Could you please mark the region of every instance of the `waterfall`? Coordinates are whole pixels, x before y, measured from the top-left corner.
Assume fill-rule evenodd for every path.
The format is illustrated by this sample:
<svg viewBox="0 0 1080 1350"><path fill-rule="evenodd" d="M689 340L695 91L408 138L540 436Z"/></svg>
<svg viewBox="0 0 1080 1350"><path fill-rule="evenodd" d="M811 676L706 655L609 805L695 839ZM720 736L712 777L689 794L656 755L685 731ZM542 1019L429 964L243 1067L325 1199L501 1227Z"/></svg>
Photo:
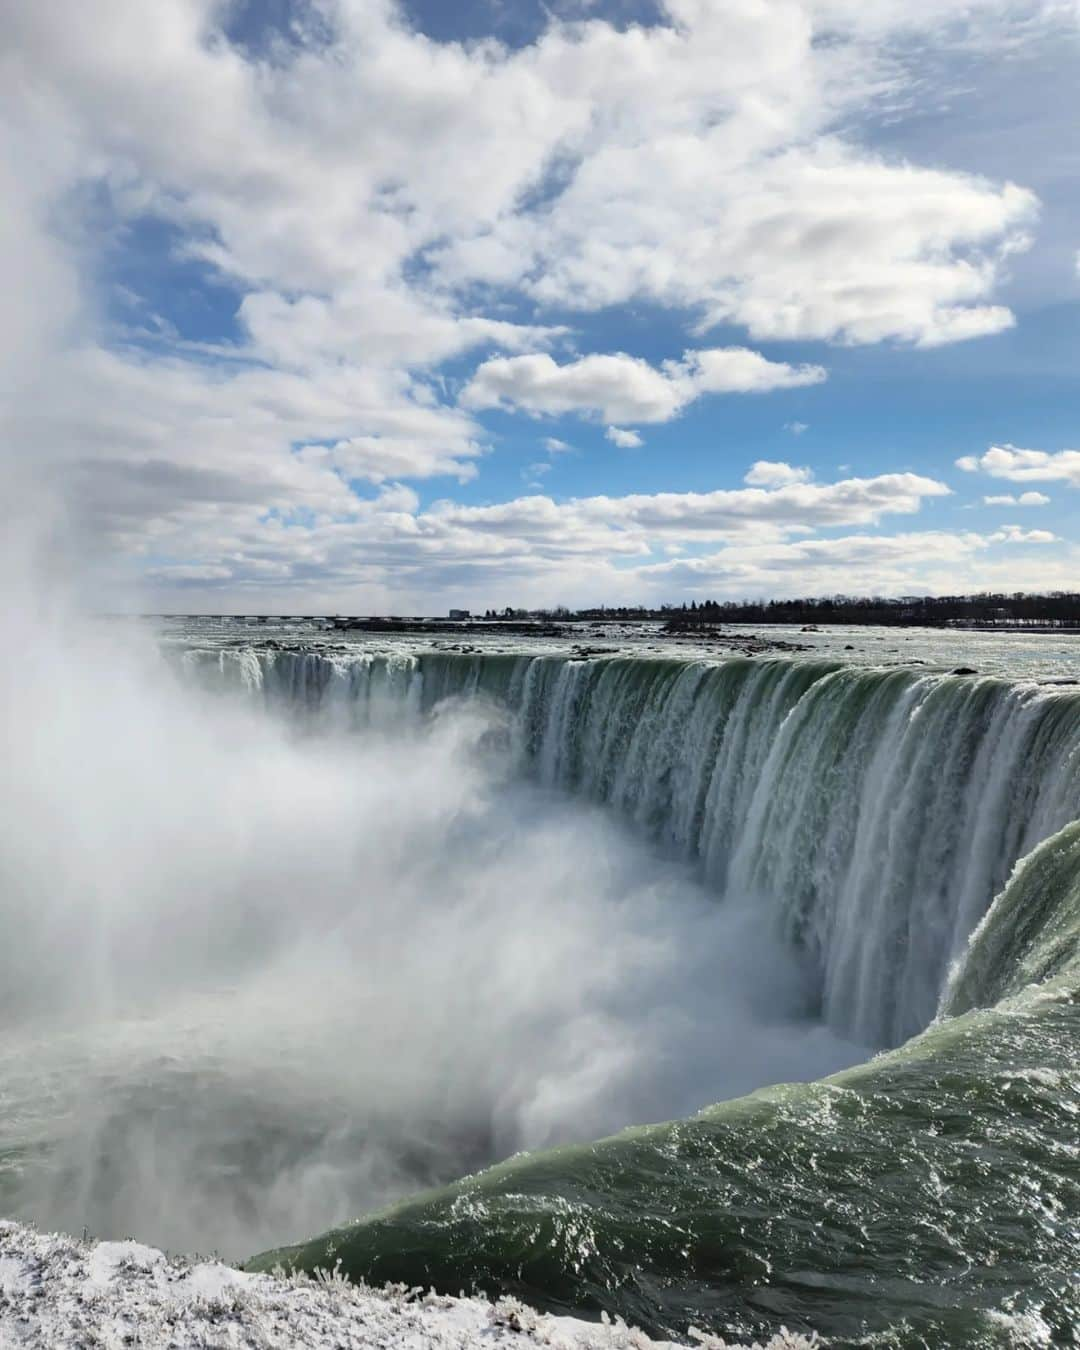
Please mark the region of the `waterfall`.
<svg viewBox="0 0 1080 1350"><path fill-rule="evenodd" d="M182 652L179 664L186 675L208 689L263 700L269 708L292 716L312 718L327 730L360 730L405 724L419 716L421 688L418 657L409 654L393 655L363 652L344 654L307 650L237 647L218 650L193 649Z"/></svg>
<svg viewBox="0 0 1080 1350"><path fill-rule="evenodd" d="M487 697L514 712L515 749L523 770L543 783L609 805L671 853L694 861L716 893L766 904L818 973L823 1015L833 1027L876 1046L895 1045L927 1025L935 1012L951 966L1019 859L1080 814L1080 695L1075 690L975 677L781 659L715 662L621 656L582 659L556 655L334 652L232 648L185 653L185 664L200 677L335 727L368 727L415 718L449 697Z"/></svg>
<svg viewBox="0 0 1080 1350"><path fill-rule="evenodd" d="M942 1003L944 1014L955 1015L976 1007L988 1007L1026 987L1080 971L1080 822L1075 822L1047 840L1018 863L1008 883L976 929L952 975Z"/></svg>

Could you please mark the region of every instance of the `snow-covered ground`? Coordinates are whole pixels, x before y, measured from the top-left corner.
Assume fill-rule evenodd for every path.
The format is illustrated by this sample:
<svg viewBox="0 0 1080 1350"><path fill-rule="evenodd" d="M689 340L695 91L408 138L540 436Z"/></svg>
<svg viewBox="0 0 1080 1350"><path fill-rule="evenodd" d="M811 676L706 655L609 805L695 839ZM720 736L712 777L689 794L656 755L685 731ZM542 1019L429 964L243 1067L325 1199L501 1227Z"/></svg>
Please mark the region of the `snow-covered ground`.
<svg viewBox="0 0 1080 1350"><path fill-rule="evenodd" d="M1 1348L47 1347L51 1350L118 1350L122 1347L168 1347L172 1350L282 1350L304 1347L332 1350L377 1347L381 1350L454 1350L468 1346L596 1350L665 1350L671 1343L654 1341L620 1323L598 1324L539 1314L515 1301L444 1297L396 1286L376 1291L336 1277L287 1279L243 1273L216 1262L178 1260L135 1242L86 1243L63 1235L48 1235L12 1222L0 1221L0 1344ZM814 1342L782 1333L764 1350L805 1350ZM700 1335L693 1337L703 1350L720 1350L726 1342Z"/></svg>

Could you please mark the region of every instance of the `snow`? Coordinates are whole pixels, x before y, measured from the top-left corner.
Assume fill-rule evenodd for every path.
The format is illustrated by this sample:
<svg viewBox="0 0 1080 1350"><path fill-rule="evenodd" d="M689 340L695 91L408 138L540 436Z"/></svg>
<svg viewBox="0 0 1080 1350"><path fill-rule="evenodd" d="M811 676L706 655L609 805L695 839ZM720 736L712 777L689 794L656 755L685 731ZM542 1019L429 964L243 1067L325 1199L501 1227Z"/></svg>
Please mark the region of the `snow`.
<svg viewBox="0 0 1080 1350"><path fill-rule="evenodd" d="M60 1350L166 1347L170 1350L286 1350L301 1346L322 1350L456 1350L465 1347L565 1350L671 1350L670 1343L653 1341L619 1321L599 1324L541 1314L511 1299L452 1298L394 1285L380 1290L352 1284L332 1272L315 1279L243 1273L218 1263L175 1258L133 1241L88 1243L67 1236L44 1234L15 1222L0 1221L0 1348L43 1347ZM781 1332L762 1350L806 1350L816 1342ZM691 1333L701 1350L722 1350L722 1339Z"/></svg>

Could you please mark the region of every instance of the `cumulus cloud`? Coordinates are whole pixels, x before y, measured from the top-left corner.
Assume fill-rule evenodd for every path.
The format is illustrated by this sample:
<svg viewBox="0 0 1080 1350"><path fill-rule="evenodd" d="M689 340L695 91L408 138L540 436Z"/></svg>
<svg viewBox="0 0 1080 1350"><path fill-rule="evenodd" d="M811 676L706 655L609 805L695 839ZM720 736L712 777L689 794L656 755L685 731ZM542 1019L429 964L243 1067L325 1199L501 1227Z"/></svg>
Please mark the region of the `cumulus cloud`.
<svg viewBox="0 0 1080 1350"><path fill-rule="evenodd" d="M1026 507L1041 507L1049 504L1052 499L1039 491L1028 491L1018 495L1012 494L1005 494L984 496L983 505L994 506L1000 505Z"/></svg>
<svg viewBox="0 0 1080 1350"><path fill-rule="evenodd" d="M467 528L472 534L525 537L536 534L574 544L602 539L604 548L622 546L632 551L646 551L650 540L674 537L686 540L720 539L749 534L771 538L828 527L875 524L887 516L917 512L925 500L948 495L950 490L941 482L912 474L893 474L820 485L793 480L767 489L756 487L700 493L666 493L584 497L558 503L548 498L523 498L493 506L465 506L443 501L432 508L431 517L439 526Z"/></svg>
<svg viewBox="0 0 1080 1350"><path fill-rule="evenodd" d="M1038 450L1022 449L1010 445L992 447L981 456L964 456L956 461L957 467L967 472L984 472L993 477L1018 482L1064 481L1075 487L1080 486L1080 450L1064 450L1052 453Z"/></svg>
<svg viewBox="0 0 1080 1350"><path fill-rule="evenodd" d="M214 510L190 511L182 521L163 517L145 540L156 556L151 581L165 591L182 591L189 605L199 595L212 608L244 608L248 597L272 586L280 604L299 596L298 607L310 606L313 592L328 606L360 581L368 593L411 597L419 609L430 594L467 595L474 603L513 602L516 595L538 602L646 594L658 581L648 569L655 554L705 545L772 550L818 529L876 525L889 517L915 513L924 501L947 494L945 485L913 475L884 475L876 478L699 493L669 493L582 497L560 502L539 493L480 507L443 499L422 510L417 493L399 484L385 484L374 498L356 499L348 512L325 512L301 522L239 503L229 509L227 530Z"/></svg>
<svg viewBox="0 0 1080 1350"><path fill-rule="evenodd" d="M707 346L710 325L736 325L755 343L775 339L941 344L999 330L1013 321L998 292L1007 260L1026 246L1039 206L1024 186L875 155L857 131L860 117L911 90L896 57L994 25L1006 36L1046 30L1050 7L1009 1L789 0L665 1L653 26L549 18L529 45L436 42L414 29L396 0L320 3L318 26L297 25L267 59L228 39L223 6L200 0L57 0L47 5L8 5L0 64L0 220L2 437L65 496L77 546L119 582L142 578L189 593L305 596L361 588L372 606L406 583L414 594L497 567L540 586L573 556L615 592L623 583L610 562L713 534L860 527L918 507L945 487L907 474L818 486L805 480L757 479L735 494L680 494L493 506L484 518L452 505L421 511L403 480L465 481L482 471L493 446L479 414L491 407L588 417L618 432L669 421L705 394L762 393L818 383L824 368L772 360L747 346ZM568 360L567 316L638 300L662 306L686 330L667 361L593 351ZM1018 480L1080 479L1067 452L1011 464ZM164 239L151 267L112 274L150 238ZM476 371L460 393L456 377L466 359ZM122 330L114 314L122 287L127 308ZM570 448L548 437L549 455Z"/></svg>
<svg viewBox="0 0 1080 1350"><path fill-rule="evenodd" d="M605 435L607 439L620 448L640 448L644 443L643 439L639 433L632 429L626 429L613 426L608 426Z"/></svg>
<svg viewBox="0 0 1080 1350"><path fill-rule="evenodd" d="M813 476L811 470L805 467L793 467L785 462L762 461L755 462L744 477L744 482L750 486L777 487L797 483L808 483Z"/></svg>
<svg viewBox="0 0 1080 1350"><path fill-rule="evenodd" d="M990 536L991 542L1017 544L1046 544L1056 542L1058 537L1051 532L1040 529L1034 529L1026 530L1021 526L1013 524L1004 526Z"/></svg>
<svg viewBox="0 0 1080 1350"><path fill-rule="evenodd" d="M823 367L811 365L794 366L768 360L759 354L742 348L687 351L681 361L665 361L658 370L642 359L623 354L590 354L560 366L548 353L494 358L480 365L461 395L461 406L471 409L519 408L533 415L559 415L571 413L600 418L611 423L630 422L658 423L670 420L696 399L708 393L758 393L819 383L827 377Z"/></svg>
<svg viewBox="0 0 1080 1350"><path fill-rule="evenodd" d="M138 359L97 348L80 348L52 362L44 388L44 371L23 387L26 397L8 402L0 417L7 444L36 446L39 469L74 489L79 518L87 528L96 527L110 548L138 547L167 528L185 529L206 514L225 527L230 510L349 514L357 504L348 483L443 475L469 479L483 450L479 428L460 411L420 400L415 384L406 375L375 369L336 367L301 379L253 365L222 373L193 362Z"/></svg>
<svg viewBox="0 0 1080 1350"><path fill-rule="evenodd" d="M419 612L437 595L474 605L668 599L694 594L734 595L871 589L899 593L921 588L952 590L964 580L996 575L1004 586L1061 584L1076 556L1053 557L1035 572L1016 561L995 574L994 551L1051 542L1012 526L993 535L939 530L879 535L868 530L949 492L945 485L913 475L884 475L876 478L699 493L668 493L581 497L560 502L539 492L492 505L466 505L446 499L423 509L415 491L389 483L346 516L324 515L304 529L248 511L233 520L224 548L219 524L210 517L192 517L179 537L184 550L203 559L198 566L177 559L155 564L153 580L165 595L182 593L188 605L241 609L271 584L279 605L311 608L313 593L330 609L341 608L360 580L366 595L406 598ZM154 546L167 556L178 535L166 533ZM814 537L818 530L847 530L836 537Z"/></svg>
<svg viewBox="0 0 1080 1350"><path fill-rule="evenodd" d="M717 172L710 145L690 141L675 160L676 178L663 146L626 163L626 156L608 151L581 173L546 222L542 274L531 290L542 300L582 308L609 306L642 297L665 305L702 306L701 331L725 322L743 325L755 340L821 339L863 345L892 338L926 348L1002 332L1015 321L1009 309L989 302L1004 254L1025 248L1038 206L1032 193L1010 184L999 189L978 179L876 161L833 142L784 152L771 161L737 165L730 176ZM612 195L608 186L624 172L632 176ZM644 227L637 238L630 237L635 222ZM951 241L944 254L933 241Z"/></svg>

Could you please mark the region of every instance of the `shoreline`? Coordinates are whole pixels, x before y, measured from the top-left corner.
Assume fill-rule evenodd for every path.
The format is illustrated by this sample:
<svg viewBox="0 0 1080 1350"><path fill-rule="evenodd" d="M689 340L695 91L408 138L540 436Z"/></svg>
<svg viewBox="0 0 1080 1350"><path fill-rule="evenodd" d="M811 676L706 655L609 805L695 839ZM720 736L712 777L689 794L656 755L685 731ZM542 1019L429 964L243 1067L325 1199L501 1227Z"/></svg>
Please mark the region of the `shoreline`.
<svg viewBox="0 0 1080 1350"><path fill-rule="evenodd" d="M395 1285L377 1289L351 1283L335 1271L316 1277L245 1273L216 1261L172 1256L134 1241L87 1241L60 1234L47 1234L12 1220L0 1220L0 1345L75 1350L90 1345L113 1346L132 1345L155 1350L289 1350L300 1345L316 1350L375 1350L462 1350L481 1343L490 1347L547 1347L551 1350L678 1350L673 1342L653 1340L619 1320L595 1322L540 1313L512 1298L451 1297ZM761 1350L812 1350L817 1339L780 1331ZM700 1350L747 1350L716 1336L690 1333Z"/></svg>

